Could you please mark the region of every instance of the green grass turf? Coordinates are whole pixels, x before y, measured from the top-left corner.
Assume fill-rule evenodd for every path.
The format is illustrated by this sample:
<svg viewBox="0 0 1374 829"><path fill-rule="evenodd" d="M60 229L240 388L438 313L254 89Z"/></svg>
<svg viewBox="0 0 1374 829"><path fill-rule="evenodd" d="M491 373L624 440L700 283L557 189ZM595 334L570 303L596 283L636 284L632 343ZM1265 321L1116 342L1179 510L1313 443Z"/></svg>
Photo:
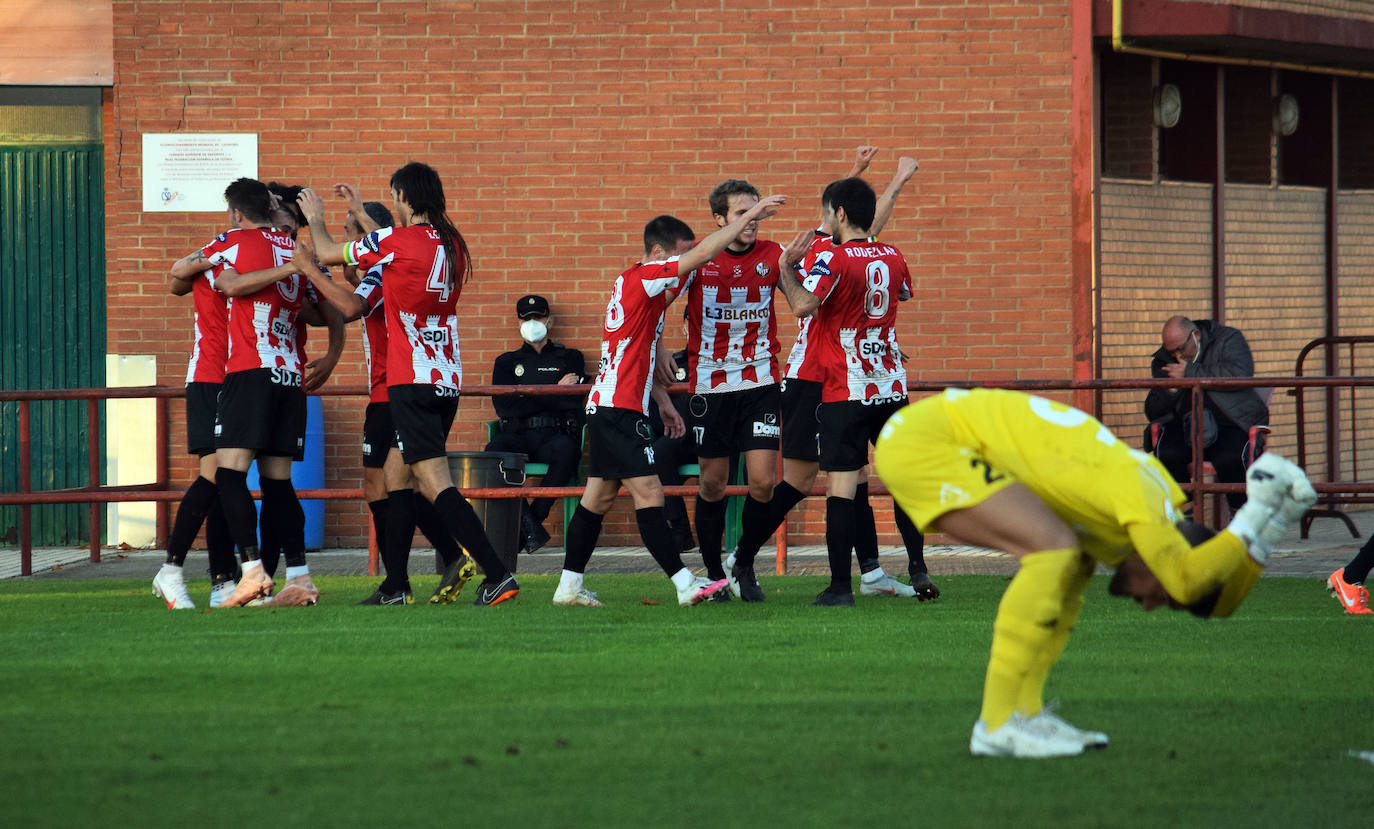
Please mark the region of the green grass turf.
<svg viewBox="0 0 1374 829"><path fill-rule="evenodd" d="M1070 721L1111 734L1109 750L1056 762L974 759L967 752L1002 578L969 576L939 579L946 596L934 604L862 598L852 610L808 606L824 580L804 577L763 578L769 602L678 608L663 577L606 575L589 580L609 606L602 610L552 608L553 577L525 577L521 597L497 608L454 606L353 607L374 585L358 578L320 578L325 602L314 608L170 613L148 593L148 582L49 580L0 582L0 825L459 825L1081 826L1369 826L1374 766L1346 755L1349 749L1373 749L1374 626L1344 614L1313 580L1266 579L1233 619L1207 622L1110 598L1100 577L1048 689ZM432 578L415 580L417 595L429 595Z"/></svg>

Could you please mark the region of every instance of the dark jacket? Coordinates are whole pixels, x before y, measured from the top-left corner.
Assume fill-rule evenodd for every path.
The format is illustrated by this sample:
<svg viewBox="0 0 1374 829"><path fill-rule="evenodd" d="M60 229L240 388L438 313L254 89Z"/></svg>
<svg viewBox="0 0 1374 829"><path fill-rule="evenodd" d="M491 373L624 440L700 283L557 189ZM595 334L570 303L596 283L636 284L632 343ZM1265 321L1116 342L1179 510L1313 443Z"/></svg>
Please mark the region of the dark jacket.
<svg viewBox="0 0 1374 829"><path fill-rule="evenodd" d="M586 383L584 354L578 350L551 341L539 352L526 342L519 349L501 354L495 360L492 377L492 385L522 385L555 384L567 373L577 374L580 383ZM585 388L583 393L553 396L501 396L492 398L493 405L498 416L504 419L572 415L576 418L585 405Z"/></svg>
<svg viewBox="0 0 1374 829"><path fill-rule="evenodd" d="M1251 352L1243 334L1237 329L1217 324L1210 320L1199 320L1194 322L1200 333L1199 353L1196 360L1186 366L1184 376L1189 377L1254 377L1254 367ZM1204 405L1217 416L1219 423L1229 423L1247 432L1252 425L1268 423L1268 407L1254 388L1204 391ZM1176 392L1166 388L1152 388L1145 399L1145 414L1151 422L1173 419L1180 421L1191 406L1191 395L1186 388ZM1164 366L1175 361L1174 356L1161 347L1153 356L1151 367L1152 378L1167 378Z"/></svg>

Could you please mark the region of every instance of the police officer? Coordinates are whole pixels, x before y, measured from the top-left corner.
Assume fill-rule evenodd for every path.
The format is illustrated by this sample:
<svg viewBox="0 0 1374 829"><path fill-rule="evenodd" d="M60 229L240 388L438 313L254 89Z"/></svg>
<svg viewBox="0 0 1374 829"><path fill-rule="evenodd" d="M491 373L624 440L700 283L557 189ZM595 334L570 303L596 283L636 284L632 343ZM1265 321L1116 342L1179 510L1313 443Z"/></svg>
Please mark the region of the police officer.
<svg viewBox="0 0 1374 829"><path fill-rule="evenodd" d="M548 471L541 483L545 486L564 486L572 480L581 458L581 412L586 402L582 395L554 395L550 396L500 396L492 398L496 413L500 419L500 431L486 447L487 451L524 452L530 461L548 464ZM516 309L523 343L520 348L500 355L494 362L492 385L581 384L587 382L584 353L552 341L548 337L554 321L546 298L536 295L525 295L516 302ZM521 516L520 552L531 553L545 545L551 537L542 525L554 503L554 498L539 498L525 504Z"/></svg>

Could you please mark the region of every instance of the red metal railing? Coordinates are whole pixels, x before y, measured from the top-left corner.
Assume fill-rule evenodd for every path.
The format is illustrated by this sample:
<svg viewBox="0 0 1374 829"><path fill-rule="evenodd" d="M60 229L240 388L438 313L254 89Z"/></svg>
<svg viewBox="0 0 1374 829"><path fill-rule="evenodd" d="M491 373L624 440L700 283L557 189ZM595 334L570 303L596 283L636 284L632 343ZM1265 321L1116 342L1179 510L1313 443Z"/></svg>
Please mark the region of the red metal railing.
<svg viewBox="0 0 1374 829"><path fill-rule="evenodd" d="M1348 436L1350 451L1348 456L1349 470L1345 465L1340 417L1340 387L1327 387L1325 394L1324 428L1320 433L1323 439L1327 469L1326 479L1333 483L1347 480L1358 481L1361 476L1358 439L1360 418L1356 400L1357 383L1349 386ZM1374 345L1374 336L1331 336L1313 339L1301 349L1295 363L1295 375L1303 378L1306 359L1320 347L1325 360L1325 376L1339 376L1343 364L1348 376L1355 377L1362 370L1374 370L1374 351L1365 351L1363 364L1357 358L1357 347ZM1317 506L1305 515L1301 523L1301 537L1306 538L1313 520L1320 517L1332 517L1342 519L1354 538L1360 537L1353 521L1339 506L1354 503L1374 503L1374 494L1322 492ZM1297 386L1288 392L1297 399L1295 407L1298 464L1306 469L1308 460L1307 417L1305 387ZM1344 350L1345 360L1339 359L1338 352Z"/></svg>
<svg viewBox="0 0 1374 829"><path fill-rule="evenodd" d="M158 502L157 539L159 546L166 546L168 504L182 498L184 489L171 489L168 449L167 399L184 397L184 388L172 386L0 391L0 402L18 402L19 452L19 491L0 494L0 505L18 505L20 510L19 537L22 575L32 574L31 506L38 504L90 503L90 561L100 562L101 504L116 502ZM105 399L133 399L154 398L157 402L157 480L149 485L95 486L35 492L31 490L29 403L38 400L87 400L90 481L100 480L100 440L98 402ZM1191 388L1195 411L1200 409L1203 389L1258 387L1292 388L1301 401L1301 388L1358 388L1374 386L1374 376L1346 377L1295 377L1104 380L989 381L983 382L913 382L908 385L913 397L950 388L1000 387L1028 392L1075 390L1110 390L1164 388ZM1345 481L1313 482L1325 504L1374 502L1374 482ZM586 394L587 386L515 386L469 385L462 392L467 396ZM580 495L581 487L480 488L464 489L464 496L478 498L561 497ZM301 499L361 499L361 488L323 488L298 490ZM1243 485L1194 481L1182 488L1196 496L1245 490ZM365 386L337 386L317 393L332 396L366 396ZM778 573L785 573L787 544L785 523L777 534ZM695 495L696 486L665 487L665 495ZM1195 470L1203 467L1200 433L1193 442ZM726 495L746 495L747 485L734 485L726 488ZM880 484L869 492L873 496L889 495ZM1203 418L1194 416L1193 422L1200 431ZM824 495L824 490L816 487L809 495ZM687 391L681 385L673 393Z"/></svg>

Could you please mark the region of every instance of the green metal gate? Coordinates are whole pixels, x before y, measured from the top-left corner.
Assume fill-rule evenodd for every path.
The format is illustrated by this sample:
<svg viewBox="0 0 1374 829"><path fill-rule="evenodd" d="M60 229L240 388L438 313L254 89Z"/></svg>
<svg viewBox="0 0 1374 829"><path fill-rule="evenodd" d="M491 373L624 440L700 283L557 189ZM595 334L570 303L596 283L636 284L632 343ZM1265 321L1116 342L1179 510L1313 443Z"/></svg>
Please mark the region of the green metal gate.
<svg viewBox="0 0 1374 829"><path fill-rule="evenodd" d="M104 386L105 380L106 323L104 229L103 150L99 142L62 145L0 146L0 388L7 390ZM85 401L48 401L31 403L31 483L34 491L100 484L89 480L87 415ZM88 508L83 505L36 506L33 511L33 540L36 545L76 544L89 536ZM12 492L19 490L18 403L0 404L0 490ZM0 508L0 544L17 542L18 507Z"/></svg>

